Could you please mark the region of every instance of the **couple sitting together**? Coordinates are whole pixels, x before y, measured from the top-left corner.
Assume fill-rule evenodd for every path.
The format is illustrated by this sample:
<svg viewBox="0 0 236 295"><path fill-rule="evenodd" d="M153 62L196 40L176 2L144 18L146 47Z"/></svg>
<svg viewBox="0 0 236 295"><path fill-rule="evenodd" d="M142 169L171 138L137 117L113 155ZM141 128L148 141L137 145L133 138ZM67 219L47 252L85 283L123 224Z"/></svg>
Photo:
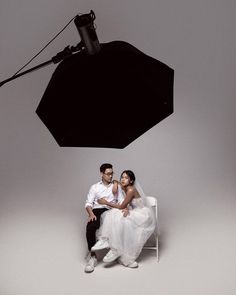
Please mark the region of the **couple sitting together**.
<svg viewBox="0 0 236 295"><path fill-rule="evenodd" d="M119 182L113 179L113 169L112 165L107 163L100 166L100 171L102 180L96 184L92 185L89 191L86 202L85 207L89 217L86 230L86 235L89 253L84 271L88 273L93 271L97 263L97 260L95 251L103 249L110 249L103 259L104 263L109 263L118 260L119 263L127 267L134 268L138 267L137 259L144 245L155 229L155 218L151 208L149 208L144 194L141 188L135 181L135 176L132 171L126 170L122 172Z"/></svg>

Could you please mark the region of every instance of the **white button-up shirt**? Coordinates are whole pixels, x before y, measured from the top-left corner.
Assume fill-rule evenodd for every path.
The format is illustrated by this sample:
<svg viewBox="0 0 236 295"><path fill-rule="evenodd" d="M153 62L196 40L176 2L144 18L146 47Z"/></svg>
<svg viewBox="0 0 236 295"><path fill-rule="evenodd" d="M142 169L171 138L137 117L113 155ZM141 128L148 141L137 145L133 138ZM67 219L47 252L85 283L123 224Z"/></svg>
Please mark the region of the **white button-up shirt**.
<svg viewBox="0 0 236 295"><path fill-rule="evenodd" d="M111 183L107 186L101 181L97 183L93 185L92 185L87 196L86 202L85 204L85 208L89 206L93 208L91 209L104 208L111 208L105 205L101 204L100 204L97 202L99 198L101 198L105 197L108 202L121 203L123 202L124 196L122 190L120 186L118 186L118 191L116 195L115 196L112 192L113 183Z"/></svg>

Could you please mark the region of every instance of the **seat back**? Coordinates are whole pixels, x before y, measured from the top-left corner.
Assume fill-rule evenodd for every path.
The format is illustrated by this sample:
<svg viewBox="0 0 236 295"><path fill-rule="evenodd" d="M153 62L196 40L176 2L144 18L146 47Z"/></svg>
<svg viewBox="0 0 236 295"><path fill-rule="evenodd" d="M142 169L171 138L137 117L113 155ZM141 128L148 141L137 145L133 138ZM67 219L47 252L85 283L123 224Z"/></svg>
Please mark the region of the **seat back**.
<svg viewBox="0 0 236 295"><path fill-rule="evenodd" d="M157 199L155 197L151 196L146 196L147 200L149 206L154 207L157 205Z"/></svg>
<svg viewBox="0 0 236 295"><path fill-rule="evenodd" d="M156 221L156 225L158 225L158 210L157 199L155 197L151 196L146 196L148 204L148 206L152 207L154 209Z"/></svg>
<svg viewBox="0 0 236 295"><path fill-rule="evenodd" d="M158 254L158 209L157 200L155 197L151 196L146 196L148 204L151 208L153 208L155 216L156 222L156 228L154 232L147 242L146 243L143 248L145 249L149 249L156 250L157 260L159 259Z"/></svg>

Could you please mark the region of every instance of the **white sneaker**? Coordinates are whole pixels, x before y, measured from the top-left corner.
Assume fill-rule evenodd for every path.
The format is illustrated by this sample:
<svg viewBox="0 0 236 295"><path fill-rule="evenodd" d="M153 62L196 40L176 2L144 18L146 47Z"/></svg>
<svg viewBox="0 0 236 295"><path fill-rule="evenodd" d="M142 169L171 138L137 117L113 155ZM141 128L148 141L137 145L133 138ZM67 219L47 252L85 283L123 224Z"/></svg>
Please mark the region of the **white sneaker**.
<svg viewBox="0 0 236 295"><path fill-rule="evenodd" d="M114 261L120 256L116 250L111 249L106 255L103 259L103 262L108 263L108 262L112 262Z"/></svg>
<svg viewBox="0 0 236 295"><path fill-rule="evenodd" d="M135 261L127 265L124 265L122 261L120 260L122 259L118 259L118 262L123 265L130 268L138 268L138 266L139 266L137 262Z"/></svg>
<svg viewBox="0 0 236 295"><path fill-rule="evenodd" d="M95 256L91 256L91 254L88 258L88 261L86 265L84 270L86 273L90 273L94 271L94 269L97 264L97 258Z"/></svg>
<svg viewBox="0 0 236 295"><path fill-rule="evenodd" d="M90 249L93 251L101 250L106 248L110 248L109 244L107 240L108 239L100 239L102 240L98 240L97 243Z"/></svg>
<svg viewBox="0 0 236 295"><path fill-rule="evenodd" d="M138 268L139 265L138 264L136 261L133 262L127 265L127 267L132 268Z"/></svg>

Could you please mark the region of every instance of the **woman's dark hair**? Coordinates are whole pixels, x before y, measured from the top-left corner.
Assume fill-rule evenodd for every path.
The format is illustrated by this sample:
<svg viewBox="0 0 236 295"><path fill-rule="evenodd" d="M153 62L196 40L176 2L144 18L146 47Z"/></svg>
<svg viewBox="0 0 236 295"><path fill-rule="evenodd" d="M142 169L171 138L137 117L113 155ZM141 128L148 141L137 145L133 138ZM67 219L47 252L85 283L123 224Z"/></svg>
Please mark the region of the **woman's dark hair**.
<svg viewBox="0 0 236 295"><path fill-rule="evenodd" d="M101 165L100 168L100 172L103 173L104 173L106 169L112 169L113 168L112 165L108 163L105 163Z"/></svg>
<svg viewBox="0 0 236 295"><path fill-rule="evenodd" d="M135 174L130 170L124 170L121 175L121 177L124 173L128 175L130 179L132 185L134 183L136 178L135 179Z"/></svg>

